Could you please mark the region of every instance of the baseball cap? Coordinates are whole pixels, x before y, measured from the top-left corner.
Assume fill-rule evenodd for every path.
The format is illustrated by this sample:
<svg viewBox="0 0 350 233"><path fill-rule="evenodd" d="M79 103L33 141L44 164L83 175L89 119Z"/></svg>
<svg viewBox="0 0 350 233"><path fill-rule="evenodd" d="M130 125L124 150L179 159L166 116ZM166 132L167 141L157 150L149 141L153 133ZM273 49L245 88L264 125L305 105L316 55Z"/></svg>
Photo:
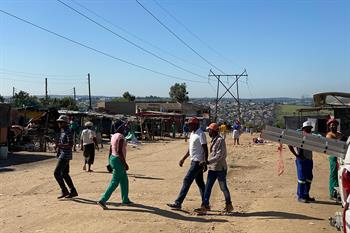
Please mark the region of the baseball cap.
<svg viewBox="0 0 350 233"><path fill-rule="evenodd" d="M64 115L62 115L55 121L60 122L62 122L69 123L69 119L68 116Z"/></svg>
<svg viewBox="0 0 350 233"><path fill-rule="evenodd" d="M332 123L334 123L338 125L339 125L339 122L334 118L330 118L327 122L327 126L328 126Z"/></svg>
<svg viewBox="0 0 350 233"><path fill-rule="evenodd" d="M309 127L313 128L312 123L311 121L305 121L302 126L302 129L308 127Z"/></svg>
<svg viewBox="0 0 350 233"><path fill-rule="evenodd" d="M192 124L190 123L194 124L198 124L199 122L198 118L194 117L191 117L188 121L189 124Z"/></svg>
<svg viewBox="0 0 350 233"><path fill-rule="evenodd" d="M219 131L219 126L215 123L211 123L207 128L208 131L209 129L215 131Z"/></svg>

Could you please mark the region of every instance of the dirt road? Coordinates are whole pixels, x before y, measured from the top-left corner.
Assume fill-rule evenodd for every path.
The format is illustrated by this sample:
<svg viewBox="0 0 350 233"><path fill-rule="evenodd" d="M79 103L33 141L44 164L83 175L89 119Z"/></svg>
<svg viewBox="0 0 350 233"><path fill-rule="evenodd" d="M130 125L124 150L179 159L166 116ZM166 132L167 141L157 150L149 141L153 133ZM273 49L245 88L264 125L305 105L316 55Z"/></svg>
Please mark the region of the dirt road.
<svg viewBox="0 0 350 233"><path fill-rule="evenodd" d="M178 161L187 149L187 144L182 140L161 141L154 143L143 144L137 147L128 146L130 199L136 203L132 206L121 206L120 201L120 189L116 190L110 200L109 210L103 210L95 204L108 185L111 175L105 171L107 152L107 146L97 154L92 174L82 171L82 152L75 153L71 166L72 177L80 196L72 200L57 200L59 189L53 175L56 160L52 154L37 155L37 159L44 159L36 162L13 165L0 161L0 232L6 233L25 232L146 232L219 232L254 233L258 232L279 233L286 232L303 233L337 232L328 224L328 217L340 210L339 206L328 200L328 161L326 155L314 154L314 181L310 192L319 202L312 204L302 204L297 202L295 196L297 182L295 164L292 154L285 148L283 152L285 171L282 176L278 176L276 167L277 155L277 144L251 145L251 135L244 134L241 139L242 145L234 147L230 139L227 139L229 172L228 173L228 183L236 213L229 216L220 215L220 211L224 205L224 198L217 184L214 186L211 202L213 211L204 216L196 216L192 210L200 206L200 198L198 189L194 182L183 205L184 211L174 211L167 208L166 203L173 202L179 191L190 161L186 161L183 168L178 167ZM19 163L29 155L20 155Z"/></svg>

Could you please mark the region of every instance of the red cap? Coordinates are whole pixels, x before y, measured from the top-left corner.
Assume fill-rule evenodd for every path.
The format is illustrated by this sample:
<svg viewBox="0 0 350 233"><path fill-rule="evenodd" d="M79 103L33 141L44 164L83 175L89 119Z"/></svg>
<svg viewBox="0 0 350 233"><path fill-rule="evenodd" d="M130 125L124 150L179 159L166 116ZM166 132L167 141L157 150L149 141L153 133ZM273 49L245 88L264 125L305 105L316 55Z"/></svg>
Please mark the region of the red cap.
<svg viewBox="0 0 350 233"><path fill-rule="evenodd" d="M334 123L338 125L339 125L339 122L334 118L330 118L327 122L327 126L328 126L332 123Z"/></svg>
<svg viewBox="0 0 350 233"><path fill-rule="evenodd" d="M219 127L216 123L212 123L206 128L214 131L219 131Z"/></svg>
<svg viewBox="0 0 350 233"><path fill-rule="evenodd" d="M194 117L191 117L188 121L189 124L192 124L190 123L194 124L198 124L199 122L198 118Z"/></svg>

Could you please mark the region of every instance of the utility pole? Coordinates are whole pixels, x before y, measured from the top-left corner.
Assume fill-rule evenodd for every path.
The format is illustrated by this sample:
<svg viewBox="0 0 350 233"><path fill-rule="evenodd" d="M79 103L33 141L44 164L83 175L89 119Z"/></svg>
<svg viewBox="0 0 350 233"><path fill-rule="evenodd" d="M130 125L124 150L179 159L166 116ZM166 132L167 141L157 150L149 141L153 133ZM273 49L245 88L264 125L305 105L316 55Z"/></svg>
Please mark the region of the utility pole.
<svg viewBox="0 0 350 233"><path fill-rule="evenodd" d="M13 87L13 91L12 95L13 93L12 97L14 98L15 94L15 87Z"/></svg>
<svg viewBox="0 0 350 233"><path fill-rule="evenodd" d="M220 77L218 77L217 90L216 102L215 109L215 115L214 122L218 121L217 120L218 104L219 100L218 102L219 95L219 91Z"/></svg>
<svg viewBox="0 0 350 233"><path fill-rule="evenodd" d="M47 78L45 78L45 103L46 107L48 103L48 91Z"/></svg>
<svg viewBox="0 0 350 233"><path fill-rule="evenodd" d="M239 95L239 88L238 81L239 77L237 76L236 76L236 80L237 94L238 111L238 117L240 121L242 121L241 116L241 112L240 108L241 110Z"/></svg>
<svg viewBox="0 0 350 233"><path fill-rule="evenodd" d="M90 79L90 73L88 73L88 83L89 97L89 106L88 110L92 110L92 107L91 94Z"/></svg>
<svg viewBox="0 0 350 233"><path fill-rule="evenodd" d="M74 86L73 88L73 96L75 103L76 101L76 90Z"/></svg>
<svg viewBox="0 0 350 233"><path fill-rule="evenodd" d="M218 80L217 93L216 104L215 121L217 120L218 102L225 96L227 92L237 101L238 105L238 116L242 122L243 119L241 119L240 105L238 89L238 84L239 78L244 77L249 77L245 69L241 74L223 75L225 74L217 75L211 70L210 71L211 74L208 75L208 77L214 77ZM228 88L220 79L221 77L225 77L229 78L230 77L234 77L236 78L235 82L233 82ZM226 90L223 95L219 98L219 94L218 96L219 90L219 82ZM234 96L230 90L233 86L235 84L237 84L237 98Z"/></svg>

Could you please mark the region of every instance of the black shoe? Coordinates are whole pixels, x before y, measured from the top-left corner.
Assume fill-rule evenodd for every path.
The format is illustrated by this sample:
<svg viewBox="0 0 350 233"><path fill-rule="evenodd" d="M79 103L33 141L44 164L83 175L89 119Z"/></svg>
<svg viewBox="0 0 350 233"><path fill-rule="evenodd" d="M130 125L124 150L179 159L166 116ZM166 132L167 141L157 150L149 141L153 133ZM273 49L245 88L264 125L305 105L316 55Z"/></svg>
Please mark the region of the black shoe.
<svg viewBox="0 0 350 233"><path fill-rule="evenodd" d="M101 208L102 206L103 211L104 210L108 209L105 202L104 202L100 200L100 201L97 202L97 203Z"/></svg>
<svg viewBox="0 0 350 233"><path fill-rule="evenodd" d="M122 205L131 205L135 203L129 200L128 202L122 203Z"/></svg>
<svg viewBox="0 0 350 233"><path fill-rule="evenodd" d="M70 194L69 193L67 190L66 192L62 192L62 194L61 195L57 197L57 199L61 199L66 197Z"/></svg>
<svg viewBox="0 0 350 233"><path fill-rule="evenodd" d="M173 203L171 204L167 204L167 207L168 205L171 209L180 210L181 208L181 204Z"/></svg>
<svg viewBox="0 0 350 233"><path fill-rule="evenodd" d="M210 206L207 206L203 205L199 208L194 209L195 212L200 213L207 213L205 212L210 211Z"/></svg>
<svg viewBox="0 0 350 233"><path fill-rule="evenodd" d="M78 196L78 194L76 190L75 189L73 190L69 193L70 194L65 197L66 198L72 198Z"/></svg>
<svg viewBox="0 0 350 233"><path fill-rule="evenodd" d="M316 199L313 197L309 197L304 199L308 200L306 201L312 202L316 202Z"/></svg>

